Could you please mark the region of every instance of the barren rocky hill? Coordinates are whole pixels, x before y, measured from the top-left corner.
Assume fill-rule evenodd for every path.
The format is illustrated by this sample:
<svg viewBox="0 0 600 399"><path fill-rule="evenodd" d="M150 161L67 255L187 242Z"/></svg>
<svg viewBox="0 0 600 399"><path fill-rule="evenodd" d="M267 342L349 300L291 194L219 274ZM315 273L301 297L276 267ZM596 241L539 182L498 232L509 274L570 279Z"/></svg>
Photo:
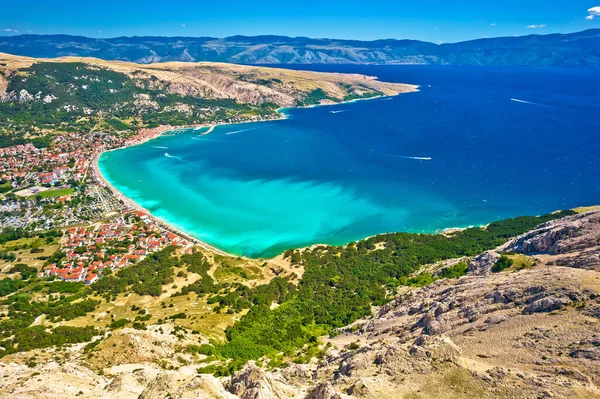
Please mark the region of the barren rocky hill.
<svg viewBox="0 0 600 399"><path fill-rule="evenodd" d="M401 287L396 299L382 307L373 309L373 316L358 321L325 339L326 355L320 360L314 358L305 364L292 364L268 370L252 361L232 376L219 378L195 372L193 356L179 356L173 349L177 343L199 338L181 335L177 341L167 332L150 326L149 331L122 330L104 343L90 360L81 348L73 348L68 361L57 363L48 352L46 360L27 367L15 357L0 364L0 396L26 398L62 398L78 396L84 398L308 398L312 399L367 398L600 398L600 336L598 329L600 314L600 276L597 270L597 253L600 236L600 211L569 216L543 224L494 251L469 259L469 274L457 279L442 279L422 288ZM500 255L514 259L514 264L500 272L491 271ZM435 267L449 267L448 261Z"/></svg>

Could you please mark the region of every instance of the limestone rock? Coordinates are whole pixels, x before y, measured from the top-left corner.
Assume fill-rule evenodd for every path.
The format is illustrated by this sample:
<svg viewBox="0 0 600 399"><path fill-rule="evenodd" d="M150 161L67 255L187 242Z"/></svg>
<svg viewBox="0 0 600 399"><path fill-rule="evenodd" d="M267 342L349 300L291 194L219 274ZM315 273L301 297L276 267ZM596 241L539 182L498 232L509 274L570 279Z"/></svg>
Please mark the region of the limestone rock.
<svg viewBox="0 0 600 399"><path fill-rule="evenodd" d="M306 399L342 399L342 397L333 387L330 382L326 382L318 385L306 396Z"/></svg>
<svg viewBox="0 0 600 399"><path fill-rule="evenodd" d="M468 273L471 275L482 276L489 275L493 266L494 266L500 257L496 252L492 251L487 251L477 256L469 262L468 269Z"/></svg>
<svg viewBox="0 0 600 399"><path fill-rule="evenodd" d="M537 300L527 305L523 311L525 313L548 312L556 310L561 309L568 305L570 302L567 298L556 295L552 295L554 296L545 297Z"/></svg>
<svg viewBox="0 0 600 399"><path fill-rule="evenodd" d="M279 399L292 398L297 395L297 390L287 384L282 375L267 372L256 366L253 361L249 361L238 373L236 373L226 385L227 390L242 399Z"/></svg>

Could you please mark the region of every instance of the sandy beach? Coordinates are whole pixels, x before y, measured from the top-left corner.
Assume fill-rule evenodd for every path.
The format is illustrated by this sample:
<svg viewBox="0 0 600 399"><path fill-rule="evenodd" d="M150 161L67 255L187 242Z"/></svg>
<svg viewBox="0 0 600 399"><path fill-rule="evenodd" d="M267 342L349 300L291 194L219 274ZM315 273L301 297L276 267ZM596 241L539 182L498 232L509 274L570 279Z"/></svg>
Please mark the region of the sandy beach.
<svg viewBox="0 0 600 399"><path fill-rule="evenodd" d="M98 163L101 156L106 152L116 150L116 149L104 151L97 153L92 162L92 170L94 175L103 186L108 187L114 196L121 200L125 204L131 208L146 213L151 220L165 230L169 231L194 244L204 249L219 255L231 257L238 257L237 255L231 254L221 250L209 244L195 238L163 221L156 217L149 211L138 204L126 196L108 182L104 177L100 171ZM134 145L138 145L143 142L139 142ZM145 142L151 140L151 139L143 141Z"/></svg>
<svg viewBox="0 0 600 399"><path fill-rule="evenodd" d="M223 256L238 257L237 255L231 254L221 250L186 233L156 217L149 211L125 195L109 183L104 177L100 171L99 166L99 160L102 155L108 152L122 149L142 144L160 137L166 133L189 129L199 130L205 128L209 129L200 135L209 135L217 126L232 125L271 121L287 119L287 115L284 110L291 108L281 108L277 110L278 118L232 122L222 122L198 125L180 126L161 125L155 128L142 129L135 138L129 141L123 146L111 149L99 151L95 156L91 164L93 173L102 185L109 188L113 194L131 208L144 212L157 224L162 228L175 234L209 251ZM364 101L375 100L387 97L391 98L394 96L379 96L371 98L345 101L337 103L328 103L294 108L310 108L324 106L340 105L360 101Z"/></svg>

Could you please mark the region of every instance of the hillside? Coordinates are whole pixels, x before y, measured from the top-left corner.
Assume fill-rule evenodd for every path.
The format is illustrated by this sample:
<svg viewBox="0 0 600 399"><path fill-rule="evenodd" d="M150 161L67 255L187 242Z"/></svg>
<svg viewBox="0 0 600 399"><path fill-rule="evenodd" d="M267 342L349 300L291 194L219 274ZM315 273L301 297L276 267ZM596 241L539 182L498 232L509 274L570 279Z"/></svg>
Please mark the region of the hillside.
<svg viewBox="0 0 600 399"><path fill-rule="evenodd" d="M565 66L600 67L600 29L592 29L576 33L566 34L532 35L517 37L488 38L456 43L438 44L413 40L400 40L390 39L370 41L328 39L314 39L302 37L268 36L235 36L224 38L200 37L124 37L101 39L63 35L25 35L0 37L0 51L20 55L51 58L67 56L80 56L145 63L173 61L195 62L200 61L225 62L243 64L416 64L514 66Z"/></svg>
<svg viewBox="0 0 600 399"><path fill-rule="evenodd" d="M0 54L0 133L19 133L28 136L59 130L66 131L134 131L143 127L196 125L220 122L234 122L278 118L277 108L331 103L383 95L394 95L415 90L416 86L379 82L376 78L353 74L332 74L213 63L186 63L176 62L144 65L122 62L113 62L96 59L71 57L47 60Z"/></svg>
<svg viewBox="0 0 600 399"><path fill-rule="evenodd" d="M475 228L443 235L384 234L344 247L319 247L291 252L271 261L268 269L279 268L278 277L262 275L260 263L224 258L205 253L172 257L169 252L160 253L153 268L162 278L171 276L160 295L139 295L154 281L141 277L146 264L125 269L90 290L44 282L18 280L2 287L6 296L2 301L4 340L0 342L8 353L0 354L0 394L29 398L90 397L149 398L329 398L600 398L597 330L600 293L598 251L600 247L600 211L565 212L533 218L525 217L492 223L485 229ZM76 315L71 309L84 302L91 305ZM19 314L30 326L16 324ZM26 339L36 331L38 339ZM143 283L127 286L141 278ZM223 275L222 270L239 271Z"/></svg>

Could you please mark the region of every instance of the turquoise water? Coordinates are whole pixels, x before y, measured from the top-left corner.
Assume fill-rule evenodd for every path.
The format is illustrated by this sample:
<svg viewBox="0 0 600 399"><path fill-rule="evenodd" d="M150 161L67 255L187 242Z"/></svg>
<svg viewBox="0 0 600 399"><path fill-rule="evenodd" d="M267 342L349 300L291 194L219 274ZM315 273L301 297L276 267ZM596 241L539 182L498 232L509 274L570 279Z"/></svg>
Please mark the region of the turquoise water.
<svg viewBox="0 0 600 399"><path fill-rule="evenodd" d="M592 70L425 67L372 67L328 66L321 69L377 75L383 80L421 84L421 92L392 97L317 108L288 110L288 120L221 126L205 137L193 130L182 131L133 147L104 154L100 160L100 171L115 187L161 219L214 246L234 254L261 257L273 256L286 249L319 243L341 244L378 233L394 231L431 232L444 228L484 224L494 220L522 214L538 214L564 208L600 202L600 108L600 89Z"/></svg>

